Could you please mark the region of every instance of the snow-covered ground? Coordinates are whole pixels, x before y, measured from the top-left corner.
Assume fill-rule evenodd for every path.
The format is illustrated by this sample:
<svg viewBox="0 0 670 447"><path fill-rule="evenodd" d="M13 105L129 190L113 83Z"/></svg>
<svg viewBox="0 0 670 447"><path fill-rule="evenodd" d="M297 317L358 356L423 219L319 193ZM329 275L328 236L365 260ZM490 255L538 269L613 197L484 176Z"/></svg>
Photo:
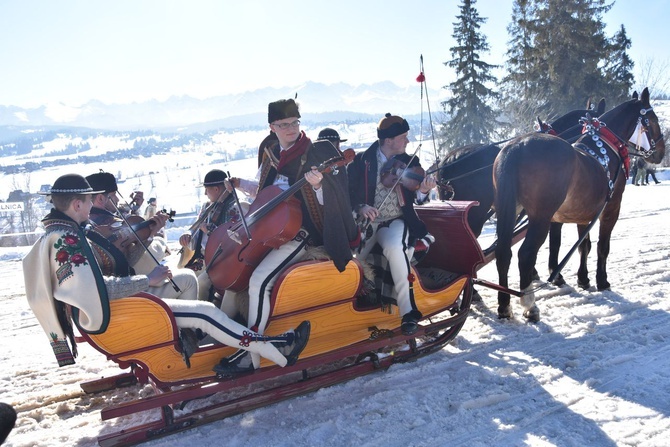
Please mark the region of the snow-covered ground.
<svg viewBox="0 0 670 447"><path fill-rule="evenodd" d="M549 287L538 292L542 322L528 325L520 316L520 306L513 300L518 319L503 321L497 320L495 292L480 289L484 302L475 303L466 324L455 340L441 351L408 364L395 365L384 371L188 431L150 442L146 446L436 446L670 446L670 252L670 171L660 173L661 185L627 186L621 216L613 233L608 269L612 291L583 290L576 288L577 258L572 259L563 273L569 284L561 288ZM145 421L139 416L101 422L100 410L107 405L150 394L150 387L125 389L85 396L77 383L118 372L116 367L87 345L81 343L78 364L57 369L45 336L25 300L20 258L28 249L19 247L0 250L0 401L13 405L19 413L17 424L7 440L6 446L95 446L97 436ZM564 227L564 253L576 238L575 226ZM495 267L492 263L479 272L481 278L497 282ZM546 272L547 248L540 251L538 271ZM175 228L168 235L173 244L180 230ZM590 257L590 271L595 271L595 253ZM517 287L518 279L514 272L510 284Z"/></svg>

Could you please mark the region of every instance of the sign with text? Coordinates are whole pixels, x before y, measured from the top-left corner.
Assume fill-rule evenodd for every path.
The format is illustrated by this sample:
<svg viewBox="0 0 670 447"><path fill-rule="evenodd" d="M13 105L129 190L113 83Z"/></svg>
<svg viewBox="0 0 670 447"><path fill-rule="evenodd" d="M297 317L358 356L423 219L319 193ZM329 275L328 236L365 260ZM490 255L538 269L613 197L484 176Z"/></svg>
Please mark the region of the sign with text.
<svg viewBox="0 0 670 447"><path fill-rule="evenodd" d="M0 212L20 212L24 211L24 203L22 202L0 202Z"/></svg>

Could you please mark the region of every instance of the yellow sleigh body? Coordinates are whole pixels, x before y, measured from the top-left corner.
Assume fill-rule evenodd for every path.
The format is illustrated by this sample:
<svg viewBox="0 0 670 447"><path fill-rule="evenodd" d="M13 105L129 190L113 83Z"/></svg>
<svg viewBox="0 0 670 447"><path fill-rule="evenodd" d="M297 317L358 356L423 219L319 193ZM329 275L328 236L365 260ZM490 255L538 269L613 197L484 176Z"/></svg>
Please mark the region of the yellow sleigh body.
<svg viewBox="0 0 670 447"><path fill-rule="evenodd" d="M171 311L159 298L146 294L111 301L110 325L104 334L81 334L89 343L123 368L131 367L131 371L116 378L101 379L82 384L84 391L93 392L132 382L152 383L158 395L103 410L101 416L105 419L155 408L162 408L163 418L150 430L145 427L108 436L100 442L107 446L147 440L157 431L184 429L173 416L172 407L179 403L263 381L279 382L297 372L301 373L292 383L279 385L260 394L252 393L246 398L216 405L216 410L207 409L205 418L219 418L335 383L437 350L454 338L465 322L469 310L473 278L485 259L474 236L467 226L467 211L475 202L444 202L421 207L417 210L436 240L426 255L413 267L415 279L413 286L416 304L423 315L420 330L412 336L403 336L400 331L401 316L361 303L364 281L363 268L357 260L350 261L342 273L328 260L307 261L295 264L282 273L273 290L271 317L265 333L269 335L279 334L297 326L303 319L311 322L310 339L298 362L291 367L281 368L265 360L255 372L230 379L216 377L213 368L222 358L235 352L235 348L218 345L201 346L190 358L190 369L182 358L178 329ZM326 374L317 373L326 365L343 363L347 359L346 365ZM199 420L191 418L189 425Z"/></svg>

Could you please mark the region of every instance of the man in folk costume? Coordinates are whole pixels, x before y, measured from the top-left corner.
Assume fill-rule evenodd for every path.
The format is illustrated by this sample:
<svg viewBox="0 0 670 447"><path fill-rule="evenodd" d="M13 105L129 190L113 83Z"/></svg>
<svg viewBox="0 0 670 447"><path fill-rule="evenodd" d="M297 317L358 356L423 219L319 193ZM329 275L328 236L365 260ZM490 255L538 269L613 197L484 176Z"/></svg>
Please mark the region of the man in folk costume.
<svg viewBox="0 0 670 447"><path fill-rule="evenodd" d="M60 367L73 364L77 353L72 323L81 331L89 333L103 333L108 326L110 317L109 301L130 296L146 289L147 285L157 285L170 276L169 268L159 265L148 275L137 275L120 278L103 275L85 231L92 203L91 195L97 193L81 175L69 174L58 178L49 193L55 208L42 220L46 232L35 244L23 260L23 267L27 299L31 308L48 337ZM171 308L177 325L181 328L201 329L221 343L254 352L282 366L294 364L308 341L310 328L309 321L302 322L296 330L275 337L264 337L233 321L211 303L196 301L165 299L165 303Z"/></svg>
<svg viewBox="0 0 670 447"><path fill-rule="evenodd" d="M422 316L415 303L412 286L414 279L411 274L410 261L413 255L415 241L429 236L425 224L420 220L413 207L414 203L423 204L429 199L428 194L436 185L435 180L430 176L424 178L417 191L413 191L398 183L388 188L382 183L381 174L382 168L387 162L396 160L411 168L420 166L418 157L413 157L405 152L408 142L409 123L401 117L387 114L380 121L377 128L378 140L364 152L357 154L354 160L348 167L350 199L356 213L361 217L369 221L372 234L366 241L358 257L365 260L375 244L379 244L388 263L393 283L393 294L402 317L401 331L406 335L410 335L418 331L418 323Z"/></svg>
<svg viewBox="0 0 670 447"><path fill-rule="evenodd" d="M318 133L317 141L321 141L326 140L331 142L335 148L340 149L340 144L347 141L347 139L342 139L339 134L335 129L329 128L324 128Z"/></svg>
<svg viewBox="0 0 670 447"><path fill-rule="evenodd" d="M227 176L222 170L214 169L207 173L201 186L204 186L206 195L209 200L202 208L196 222L196 227L191 227L191 231L180 235L179 242L181 246L188 249L187 253L194 253L184 266L194 271L198 278L199 300L212 301L213 295L212 284L204 264L204 257L205 249L210 233L223 223L239 220L240 216L233 195L226 191L225 182ZM248 209L248 203L242 202L243 212Z"/></svg>
<svg viewBox="0 0 670 447"><path fill-rule="evenodd" d="M352 258L351 247L356 247L361 237L352 215L347 190L347 179L344 172L323 174L315 168L324 162L342 155L329 141L322 141L313 143L300 128L300 114L298 106L293 99L271 102L268 107L268 121L270 129L277 139L267 136L262 145L261 163L255 180L230 178L231 187L238 188L253 197L266 187L276 185L285 190L303 177L307 182L295 196L300 200L302 212L302 225L296 237L269 253L255 269L249 280L249 299L248 326L262 334L265 329L270 315L270 298L273 287L281 272L289 266L304 259L310 246L323 246L339 271L343 271ZM259 357L239 352L219 364L222 371L234 373L248 371L259 365Z"/></svg>
<svg viewBox="0 0 670 447"><path fill-rule="evenodd" d="M91 226L88 237L95 242L94 253L102 270L105 275L122 277L137 274L147 274L155 268L158 262L162 261L166 254L167 242L162 238L155 234L164 226L168 216L160 212L150 219L154 223L151 227L151 235L145 244L140 241L131 233L123 219L117 215L115 211L118 200L116 195L118 190L117 183L112 173L100 172L85 177L89 184L97 191L102 191L93 195L93 204L89 218ZM172 282L151 286L146 290L151 294L165 298L175 298L193 300L198 299L198 282L195 273L188 269L176 269L172 274ZM124 237L131 239L123 252L108 240L109 232L112 228L123 229ZM173 283L177 286L178 290L174 288Z"/></svg>

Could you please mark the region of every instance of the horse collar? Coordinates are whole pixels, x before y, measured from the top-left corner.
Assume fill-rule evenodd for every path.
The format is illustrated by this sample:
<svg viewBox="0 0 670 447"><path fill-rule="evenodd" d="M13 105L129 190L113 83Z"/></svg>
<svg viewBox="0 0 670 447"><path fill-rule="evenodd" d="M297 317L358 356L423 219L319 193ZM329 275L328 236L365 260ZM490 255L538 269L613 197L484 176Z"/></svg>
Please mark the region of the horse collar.
<svg viewBox="0 0 670 447"><path fill-rule="evenodd" d="M607 177L610 198L613 193L617 170L615 170L615 178L612 179L609 166L611 160L607 152L606 145L612 149L617 155L627 178L629 169L629 157L626 145L619 137L606 127L605 123L601 122L596 118L585 119L583 133L588 135L591 141L589 143L581 142L576 146L589 155L596 159L603 169Z"/></svg>

